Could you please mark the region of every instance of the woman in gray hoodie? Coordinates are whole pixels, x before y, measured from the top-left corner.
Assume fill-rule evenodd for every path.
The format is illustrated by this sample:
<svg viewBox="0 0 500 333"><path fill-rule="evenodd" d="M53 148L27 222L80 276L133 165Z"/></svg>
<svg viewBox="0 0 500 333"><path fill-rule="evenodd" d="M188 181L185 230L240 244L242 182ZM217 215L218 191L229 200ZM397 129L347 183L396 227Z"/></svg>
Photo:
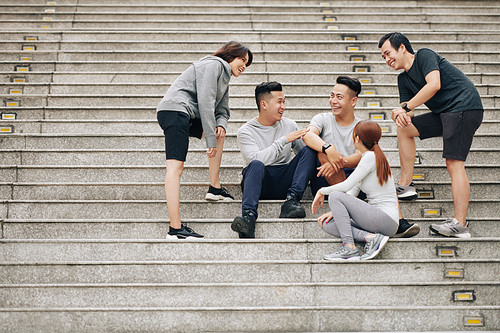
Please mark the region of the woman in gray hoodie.
<svg viewBox="0 0 500 333"><path fill-rule="evenodd" d="M252 62L253 56L250 50L240 43L232 41L227 43L213 55L208 55L192 65L175 80L157 107L157 119L165 135L166 166L165 189L168 209L170 217L170 226L167 239L204 238L190 228L182 225L180 218L180 180L187 154L190 136L196 137L200 139L205 136L211 183L206 199L212 201L234 199L220 183L219 175L224 139L226 134L227 122L230 116L229 103L229 83L231 76L238 77Z"/></svg>

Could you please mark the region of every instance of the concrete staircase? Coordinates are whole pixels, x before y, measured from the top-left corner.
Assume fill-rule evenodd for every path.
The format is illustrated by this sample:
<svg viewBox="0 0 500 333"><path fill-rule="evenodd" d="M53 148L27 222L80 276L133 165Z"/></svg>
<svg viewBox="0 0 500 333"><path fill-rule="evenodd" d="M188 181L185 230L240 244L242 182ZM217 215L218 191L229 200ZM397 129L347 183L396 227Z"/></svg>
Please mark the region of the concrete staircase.
<svg viewBox="0 0 500 333"><path fill-rule="evenodd" d="M500 330L500 138L500 4L496 1L325 1L207 1L53 0L22 0L0 5L0 91L2 119L0 123L0 207L1 221L0 260L0 332L11 332L316 331L427 331ZM256 113L253 95L255 85L266 80L282 81L287 99L286 115L305 127L314 114L329 111L328 96L338 74L355 76L364 83L357 110L357 117L377 119L385 130L382 144L397 180L400 171L394 125L390 120L390 112L398 103L396 75L382 60L376 43L383 34L398 30L408 35L415 49L426 46L438 51L465 72L478 87L485 107L485 119L477 134L467 164L472 191L469 213L472 240L438 238L429 234L428 224L453 215L450 180L441 155L441 139L419 141L414 178L421 197L412 203L402 203L403 216L423 227L419 236L409 239L393 239L374 261L353 263L331 263L321 260L323 254L332 252L340 243L322 232L310 214L303 220L278 219L281 201L263 201L255 240L238 240L229 223L241 210L240 174L242 161L236 142L236 130ZM181 213L186 223L207 237L204 241L165 242L169 222L163 187L165 171L163 134L156 122L155 108L170 84L191 62L214 52L228 40L238 40L254 51L254 63L240 78L231 80L231 116L221 174L222 182L238 200L230 203L208 203L203 199L209 184L204 142L192 140L182 180ZM303 202L309 208L310 193Z"/></svg>

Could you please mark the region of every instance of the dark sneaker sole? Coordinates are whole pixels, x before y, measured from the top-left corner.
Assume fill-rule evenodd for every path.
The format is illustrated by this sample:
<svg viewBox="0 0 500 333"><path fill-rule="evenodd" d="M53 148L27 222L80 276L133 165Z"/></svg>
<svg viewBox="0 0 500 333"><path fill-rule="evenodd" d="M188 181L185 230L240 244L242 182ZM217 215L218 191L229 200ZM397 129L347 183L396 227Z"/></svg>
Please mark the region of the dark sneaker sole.
<svg viewBox="0 0 500 333"><path fill-rule="evenodd" d="M420 233L420 228L418 224L415 224L413 225L402 233L397 234L392 238L410 238L415 236Z"/></svg>
<svg viewBox="0 0 500 333"><path fill-rule="evenodd" d="M177 235L173 235L167 234L166 239L169 240L183 240L190 239L188 240L199 239L204 239L204 236L199 237L193 236Z"/></svg>
<svg viewBox="0 0 500 333"><path fill-rule="evenodd" d="M212 202L221 201L233 201L234 199L220 195L216 195L209 193L208 192L205 198L206 201L214 201Z"/></svg>
<svg viewBox="0 0 500 333"><path fill-rule="evenodd" d="M297 209L293 211L286 214L287 213L281 213L279 217L280 218L304 218L306 217L306 213L305 210L301 209Z"/></svg>
<svg viewBox="0 0 500 333"><path fill-rule="evenodd" d="M412 194L408 196L398 196L398 199L403 200L413 200L417 199L418 195L415 193L416 194Z"/></svg>
<svg viewBox="0 0 500 333"><path fill-rule="evenodd" d="M233 220L233 221L231 225L231 229L239 234L239 238L255 238L255 236L253 235L249 235L249 231L247 226L242 217L238 217Z"/></svg>

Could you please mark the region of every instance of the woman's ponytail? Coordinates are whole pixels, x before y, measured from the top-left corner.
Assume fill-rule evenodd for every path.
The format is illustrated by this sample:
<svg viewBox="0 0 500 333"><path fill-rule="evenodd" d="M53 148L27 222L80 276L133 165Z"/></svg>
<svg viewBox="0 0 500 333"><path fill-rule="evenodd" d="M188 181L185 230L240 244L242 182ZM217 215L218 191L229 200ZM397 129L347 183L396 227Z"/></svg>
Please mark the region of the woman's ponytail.
<svg viewBox="0 0 500 333"><path fill-rule="evenodd" d="M358 136L365 147L369 150L374 152L376 161L376 165L378 181L381 186L385 184L388 180L391 173L390 167L386 157L378 143L382 135L382 132L380 127L376 122L368 120L363 120L357 123L353 131L353 135Z"/></svg>

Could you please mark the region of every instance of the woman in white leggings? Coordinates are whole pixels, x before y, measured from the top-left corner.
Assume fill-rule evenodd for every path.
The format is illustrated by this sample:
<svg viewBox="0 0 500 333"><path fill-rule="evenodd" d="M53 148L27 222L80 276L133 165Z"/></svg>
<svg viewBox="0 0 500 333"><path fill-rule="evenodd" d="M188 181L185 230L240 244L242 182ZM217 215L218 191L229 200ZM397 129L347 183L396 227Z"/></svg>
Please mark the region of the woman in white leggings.
<svg viewBox="0 0 500 333"><path fill-rule="evenodd" d="M353 140L355 148L362 153L362 157L358 165L351 175L343 182L332 186L322 188L317 192L312 205L312 214L317 213L319 206L323 206L325 195L329 195L329 204L331 212L321 215L318 219L319 226L326 232L342 239L342 245L338 251L324 256L325 260L365 260L374 258L386 244L390 236L394 236L397 231L399 223L399 216L398 203L394 183L388 161L378 144L381 137L381 128L376 122L364 120L358 123L353 131ZM354 243L356 241L365 243L365 253L361 256ZM360 190L366 194L367 202L356 197Z"/></svg>

